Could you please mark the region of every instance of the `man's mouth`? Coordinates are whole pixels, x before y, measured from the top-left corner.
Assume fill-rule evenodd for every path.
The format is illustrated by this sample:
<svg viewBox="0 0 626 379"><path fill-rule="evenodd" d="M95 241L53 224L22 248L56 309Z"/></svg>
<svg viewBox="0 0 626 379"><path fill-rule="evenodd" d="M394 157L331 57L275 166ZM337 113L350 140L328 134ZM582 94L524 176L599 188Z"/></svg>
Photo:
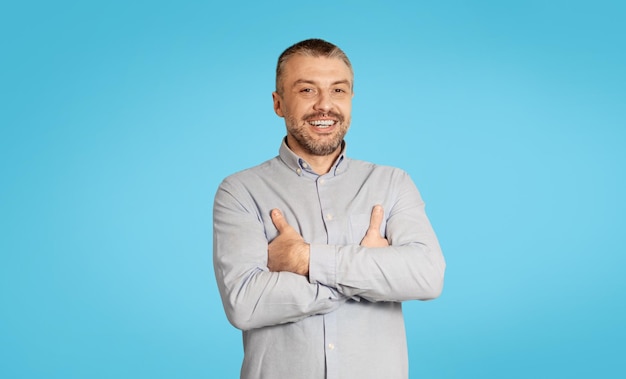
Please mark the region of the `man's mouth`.
<svg viewBox="0 0 626 379"><path fill-rule="evenodd" d="M334 125L337 122L334 120L312 120L307 122L309 123L309 124L317 128L323 129L328 128Z"/></svg>

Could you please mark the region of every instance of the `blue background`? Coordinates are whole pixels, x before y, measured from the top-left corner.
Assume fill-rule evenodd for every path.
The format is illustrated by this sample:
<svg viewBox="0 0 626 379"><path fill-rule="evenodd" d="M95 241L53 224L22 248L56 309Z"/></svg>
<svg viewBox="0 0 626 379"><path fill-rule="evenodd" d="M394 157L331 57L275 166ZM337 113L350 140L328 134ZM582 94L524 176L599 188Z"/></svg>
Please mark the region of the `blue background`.
<svg viewBox="0 0 626 379"><path fill-rule="evenodd" d="M626 8L621 1L595 1L419 1L217 2L109 1L4 2L0 7L0 292L0 378L236 378L242 357L241 336L225 319L213 277L211 208L216 187L225 176L275 156L284 132L284 122L273 114L271 99L275 61L283 49L304 38L325 38L344 48L355 66L356 81L352 128L347 137L350 156L406 169L420 188L449 265L443 297L431 302L405 303L412 378L614 378L626 376L625 215L626 167Z"/></svg>

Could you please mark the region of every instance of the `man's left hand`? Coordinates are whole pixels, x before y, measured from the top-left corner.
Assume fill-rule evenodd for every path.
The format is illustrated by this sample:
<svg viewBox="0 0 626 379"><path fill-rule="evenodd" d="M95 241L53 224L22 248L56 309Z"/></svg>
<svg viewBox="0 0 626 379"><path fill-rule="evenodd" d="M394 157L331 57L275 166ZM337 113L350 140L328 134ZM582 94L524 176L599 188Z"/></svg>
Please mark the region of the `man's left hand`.
<svg viewBox="0 0 626 379"><path fill-rule="evenodd" d="M359 245L371 248L376 247L385 247L389 246L388 240L383 237L380 232L381 225L384 219L384 208L380 205L375 205L372 210L369 226L365 236Z"/></svg>

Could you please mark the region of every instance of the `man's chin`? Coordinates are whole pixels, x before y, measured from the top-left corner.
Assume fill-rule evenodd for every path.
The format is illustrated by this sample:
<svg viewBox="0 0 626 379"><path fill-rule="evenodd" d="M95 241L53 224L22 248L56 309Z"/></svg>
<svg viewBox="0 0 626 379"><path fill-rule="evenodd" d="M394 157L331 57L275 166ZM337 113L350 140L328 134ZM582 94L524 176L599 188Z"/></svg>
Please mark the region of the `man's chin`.
<svg viewBox="0 0 626 379"><path fill-rule="evenodd" d="M332 155L336 153L341 148L342 144L340 141L338 144L319 146L307 146L307 150L309 154L321 157Z"/></svg>

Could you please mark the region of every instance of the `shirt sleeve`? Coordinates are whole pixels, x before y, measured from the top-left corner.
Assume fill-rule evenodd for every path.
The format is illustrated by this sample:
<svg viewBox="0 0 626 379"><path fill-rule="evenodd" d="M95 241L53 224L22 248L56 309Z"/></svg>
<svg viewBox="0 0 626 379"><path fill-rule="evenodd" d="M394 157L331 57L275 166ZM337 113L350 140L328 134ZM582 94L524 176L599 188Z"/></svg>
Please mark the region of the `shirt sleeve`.
<svg viewBox="0 0 626 379"><path fill-rule="evenodd" d="M368 248L358 245L333 245L311 244L309 275L310 282L335 288L344 295L352 298L357 297L371 301L387 301L426 300L438 297L442 290L445 267L445 261L438 241L425 212L425 205L416 187L408 175L403 172L396 183L390 183L398 189L385 209L386 221L386 238L391 246L379 248Z"/></svg>
<svg viewBox="0 0 626 379"><path fill-rule="evenodd" d="M270 272L267 266L268 243L264 228L254 202L243 187L225 180L220 186L215 197L213 212L213 257L215 274L223 305L228 319L238 329L245 330L297 321L311 315L329 313L345 303L346 297L333 288L328 287L322 283L310 283L306 277L288 272Z"/></svg>

